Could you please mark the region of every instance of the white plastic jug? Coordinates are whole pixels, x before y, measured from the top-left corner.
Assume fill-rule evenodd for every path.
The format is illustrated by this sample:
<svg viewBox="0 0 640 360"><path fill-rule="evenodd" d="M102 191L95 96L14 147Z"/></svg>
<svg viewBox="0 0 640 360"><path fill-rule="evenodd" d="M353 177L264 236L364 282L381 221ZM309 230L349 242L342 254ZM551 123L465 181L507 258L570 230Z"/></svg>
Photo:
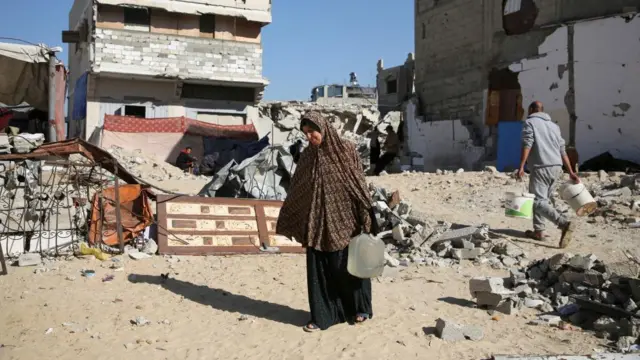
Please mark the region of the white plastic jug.
<svg viewBox="0 0 640 360"><path fill-rule="evenodd" d="M384 257L385 249L385 243L380 239L376 238L369 234L363 233L351 239L349 246L348 255L347 269L350 274L356 277L366 279L381 276L384 269L385 261Z"/></svg>

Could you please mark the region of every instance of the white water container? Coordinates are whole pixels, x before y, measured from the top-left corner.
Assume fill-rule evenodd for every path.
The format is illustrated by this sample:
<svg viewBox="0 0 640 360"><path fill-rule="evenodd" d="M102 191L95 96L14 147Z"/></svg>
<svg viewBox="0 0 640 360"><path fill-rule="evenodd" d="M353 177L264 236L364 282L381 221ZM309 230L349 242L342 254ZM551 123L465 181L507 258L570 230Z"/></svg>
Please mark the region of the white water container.
<svg viewBox="0 0 640 360"><path fill-rule="evenodd" d="M560 190L561 198L569 204L578 216L584 216L593 213L597 208L597 204L583 183L576 184L569 182L563 185Z"/></svg>
<svg viewBox="0 0 640 360"><path fill-rule="evenodd" d="M533 207L535 195L529 193L523 192L506 192L505 216L510 217L526 219L532 219L533 213Z"/></svg>
<svg viewBox="0 0 640 360"><path fill-rule="evenodd" d="M347 269L350 274L356 277L365 279L374 278L380 276L384 270L385 260L384 256L385 250L385 243L380 239L376 238L369 234L363 233L351 239L349 246L348 255Z"/></svg>

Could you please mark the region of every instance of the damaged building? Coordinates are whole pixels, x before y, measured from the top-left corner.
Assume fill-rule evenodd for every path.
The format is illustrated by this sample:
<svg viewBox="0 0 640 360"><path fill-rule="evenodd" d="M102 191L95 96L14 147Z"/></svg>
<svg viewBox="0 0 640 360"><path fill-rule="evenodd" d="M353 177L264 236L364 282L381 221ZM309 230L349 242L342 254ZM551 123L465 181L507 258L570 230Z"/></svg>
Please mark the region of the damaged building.
<svg viewBox="0 0 640 360"><path fill-rule="evenodd" d="M501 171L518 165L519 157L521 120L525 117L527 104L535 100L543 101L545 109L560 126L573 161L580 163L606 152L619 159L640 162L636 139L640 134L640 126L637 121L639 104L636 96L640 82L640 70L638 61L640 24L638 0L587 1L535 0L473 1L453 0L416 0L415 5L416 99L408 105L418 116L407 115L408 148L423 155L426 170L459 166L478 167L487 161L496 161Z"/></svg>
<svg viewBox="0 0 640 360"><path fill-rule="evenodd" d="M261 99L267 81L262 75L262 53L261 36L262 28L271 22L271 4L269 0L246 1L225 0L169 1L147 0L75 0L69 15L69 30L63 33L63 40L70 44L69 65L70 69L69 92L69 137L82 137L98 144L97 136L107 114L143 118L186 118L219 125L248 125L256 119L258 112L255 106Z"/></svg>

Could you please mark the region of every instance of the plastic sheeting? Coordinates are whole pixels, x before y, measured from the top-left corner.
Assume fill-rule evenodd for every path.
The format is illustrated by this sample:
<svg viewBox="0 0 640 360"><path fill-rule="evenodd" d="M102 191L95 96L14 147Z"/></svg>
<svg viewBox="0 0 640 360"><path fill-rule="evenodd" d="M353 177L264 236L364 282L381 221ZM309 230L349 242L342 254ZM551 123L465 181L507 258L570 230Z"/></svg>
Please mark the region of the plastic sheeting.
<svg viewBox="0 0 640 360"><path fill-rule="evenodd" d="M295 170L295 165L292 157L282 145L266 147L257 154L238 163L234 160L230 161L227 165L217 172L212 181L200 191L199 196L216 197L249 197L270 200L284 200L287 194L288 182Z"/></svg>
<svg viewBox="0 0 640 360"><path fill-rule="evenodd" d="M212 137L206 137L203 141L205 155L218 154L218 157L216 161L217 164L226 164L233 160L237 162L240 162L250 157L253 157L269 145L269 139L267 135L258 141L245 141L233 139L223 139Z"/></svg>
<svg viewBox="0 0 640 360"><path fill-rule="evenodd" d="M11 105L19 104L25 102L45 112L48 108L48 81L49 76L48 71L49 51L45 46L26 45L7 43L0 43L0 102Z"/></svg>
<svg viewBox="0 0 640 360"><path fill-rule="evenodd" d="M73 110L71 118L73 120L81 120L86 118L87 100L87 88L88 72L86 72L77 79L74 89L73 100Z"/></svg>

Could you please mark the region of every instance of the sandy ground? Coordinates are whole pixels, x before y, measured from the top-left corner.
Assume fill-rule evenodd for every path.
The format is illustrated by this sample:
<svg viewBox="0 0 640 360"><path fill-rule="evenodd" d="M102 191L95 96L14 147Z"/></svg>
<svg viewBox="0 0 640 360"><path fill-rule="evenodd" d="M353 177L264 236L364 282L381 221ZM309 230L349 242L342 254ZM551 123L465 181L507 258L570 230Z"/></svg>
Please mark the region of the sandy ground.
<svg viewBox="0 0 640 360"><path fill-rule="evenodd" d="M45 266L51 271L34 274L35 268L11 267L9 276L0 276L0 359L34 359L39 358L76 359L301 359L483 359L495 354L584 354L606 349L606 344L591 333L527 325L537 311L526 310L515 316L502 316L496 321L485 311L475 308L468 292L468 278L480 275L502 275L506 273L466 262L452 268L438 268L415 265L398 270L394 276L373 280L374 318L361 326L340 325L320 333L307 334L300 329L308 321L304 256L300 255L262 255L226 257L159 257L137 261L121 258L122 272L111 269L113 261L101 262L92 258L54 261ZM551 255L557 252L555 240L541 245L518 239L516 235L530 227L530 222L505 218L499 201L507 189L521 186L511 180L491 174L466 173L457 175L439 176L428 174L393 175L372 179L376 184L399 190L414 207L434 219L463 224L486 223L511 235L534 258ZM591 225L580 219L578 235L567 251L578 253L592 253L608 261L623 259L622 250L636 248L640 237L640 229L625 229L620 225ZM447 343L432 335L437 317L446 317L463 324L480 326L485 333L484 340ZM150 325L133 326L130 321L139 316L149 319ZM84 278L80 273L82 269L95 269L96 277ZM161 284L160 273L172 272L171 279ZM114 275L114 281L101 282L106 275Z"/></svg>

